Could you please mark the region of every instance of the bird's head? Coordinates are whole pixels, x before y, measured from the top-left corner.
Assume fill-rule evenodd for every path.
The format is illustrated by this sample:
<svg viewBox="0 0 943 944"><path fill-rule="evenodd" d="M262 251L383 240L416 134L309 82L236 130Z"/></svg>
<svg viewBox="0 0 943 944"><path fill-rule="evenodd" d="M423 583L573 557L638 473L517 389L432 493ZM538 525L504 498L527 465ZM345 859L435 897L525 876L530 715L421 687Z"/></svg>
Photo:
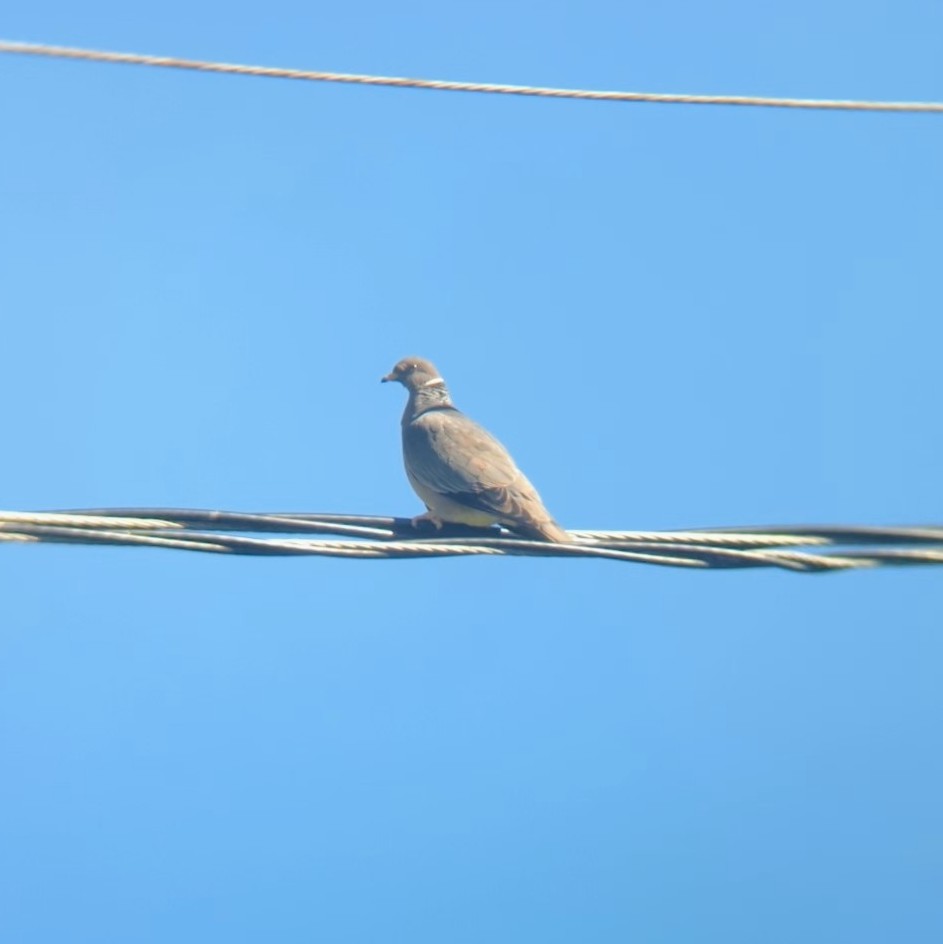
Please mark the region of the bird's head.
<svg viewBox="0 0 943 944"><path fill-rule="evenodd" d="M418 357L408 357L399 361L388 375L381 378L381 382L398 382L411 391L416 391L428 387L443 385L445 384L434 365L430 362Z"/></svg>

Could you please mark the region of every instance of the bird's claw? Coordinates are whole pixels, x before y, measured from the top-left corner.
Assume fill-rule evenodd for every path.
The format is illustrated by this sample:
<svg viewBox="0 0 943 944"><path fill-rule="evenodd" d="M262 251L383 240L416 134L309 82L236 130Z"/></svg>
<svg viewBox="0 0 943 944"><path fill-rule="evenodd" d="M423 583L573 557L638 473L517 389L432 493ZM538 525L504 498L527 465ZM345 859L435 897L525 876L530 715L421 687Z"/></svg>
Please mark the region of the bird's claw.
<svg viewBox="0 0 943 944"><path fill-rule="evenodd" d="M423 525L427 522L431 523L434 527L436 531L441 531L444 523L443 520L429 512L424 513L416 516L411 519L411 526L416 530L421 530Z"/></svg>

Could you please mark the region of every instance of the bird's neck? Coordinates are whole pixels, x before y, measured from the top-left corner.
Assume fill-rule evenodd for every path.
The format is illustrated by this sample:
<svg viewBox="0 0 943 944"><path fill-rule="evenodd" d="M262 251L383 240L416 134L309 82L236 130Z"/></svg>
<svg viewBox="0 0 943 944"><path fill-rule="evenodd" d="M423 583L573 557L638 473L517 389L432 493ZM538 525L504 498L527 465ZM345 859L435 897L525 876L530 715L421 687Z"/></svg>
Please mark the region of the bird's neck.
<svg viewBox="0 0 943 944"><path fill-rule="evenodd" d="M403 416L403 424L408 423L427 411L434 409L451 408L453 404L448 389L442 381L410 391L409 398Z"/></svg>

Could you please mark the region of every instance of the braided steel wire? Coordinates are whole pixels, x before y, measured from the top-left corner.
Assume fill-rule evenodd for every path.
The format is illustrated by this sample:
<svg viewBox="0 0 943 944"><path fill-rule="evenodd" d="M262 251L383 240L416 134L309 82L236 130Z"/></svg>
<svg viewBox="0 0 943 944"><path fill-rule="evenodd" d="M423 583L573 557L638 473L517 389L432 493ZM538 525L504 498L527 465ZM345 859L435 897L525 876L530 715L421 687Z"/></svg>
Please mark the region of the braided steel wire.
<svg viewBox="0 0 943 944"><path fill-rule="evenodd" d="M573 543L559 544L523 539L501 528L481 529L449 524L440 531L415 527L409 518L309 513L251 513L169 508L117 508L51 512L0 512L0 542L137 546L249 556L319 556L361 559L404 559L468 556L516 556L592 558L666 566L708 569L771 567L799 572L822 572L894 565L943 565L943 526L795 526L724 528L672 531L570 531ZM253 534L268 534L280 537L249 537Z"/></svg>

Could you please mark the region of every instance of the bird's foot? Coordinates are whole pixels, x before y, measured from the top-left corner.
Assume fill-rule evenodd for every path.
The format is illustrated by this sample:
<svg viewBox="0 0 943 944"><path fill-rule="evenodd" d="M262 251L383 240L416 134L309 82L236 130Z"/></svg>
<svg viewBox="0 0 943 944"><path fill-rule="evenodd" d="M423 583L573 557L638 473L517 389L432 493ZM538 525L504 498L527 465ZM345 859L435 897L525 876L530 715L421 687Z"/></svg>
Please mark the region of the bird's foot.
<svg viewBox="0 0 943 944"><path fill-rule="evenodd" d="M428 522L432 524L436 531L440 531L445 523L442 519L427 511L427 512L416 516L411 519L411 526L417 530L421 530L424 524Z"/></svg>

